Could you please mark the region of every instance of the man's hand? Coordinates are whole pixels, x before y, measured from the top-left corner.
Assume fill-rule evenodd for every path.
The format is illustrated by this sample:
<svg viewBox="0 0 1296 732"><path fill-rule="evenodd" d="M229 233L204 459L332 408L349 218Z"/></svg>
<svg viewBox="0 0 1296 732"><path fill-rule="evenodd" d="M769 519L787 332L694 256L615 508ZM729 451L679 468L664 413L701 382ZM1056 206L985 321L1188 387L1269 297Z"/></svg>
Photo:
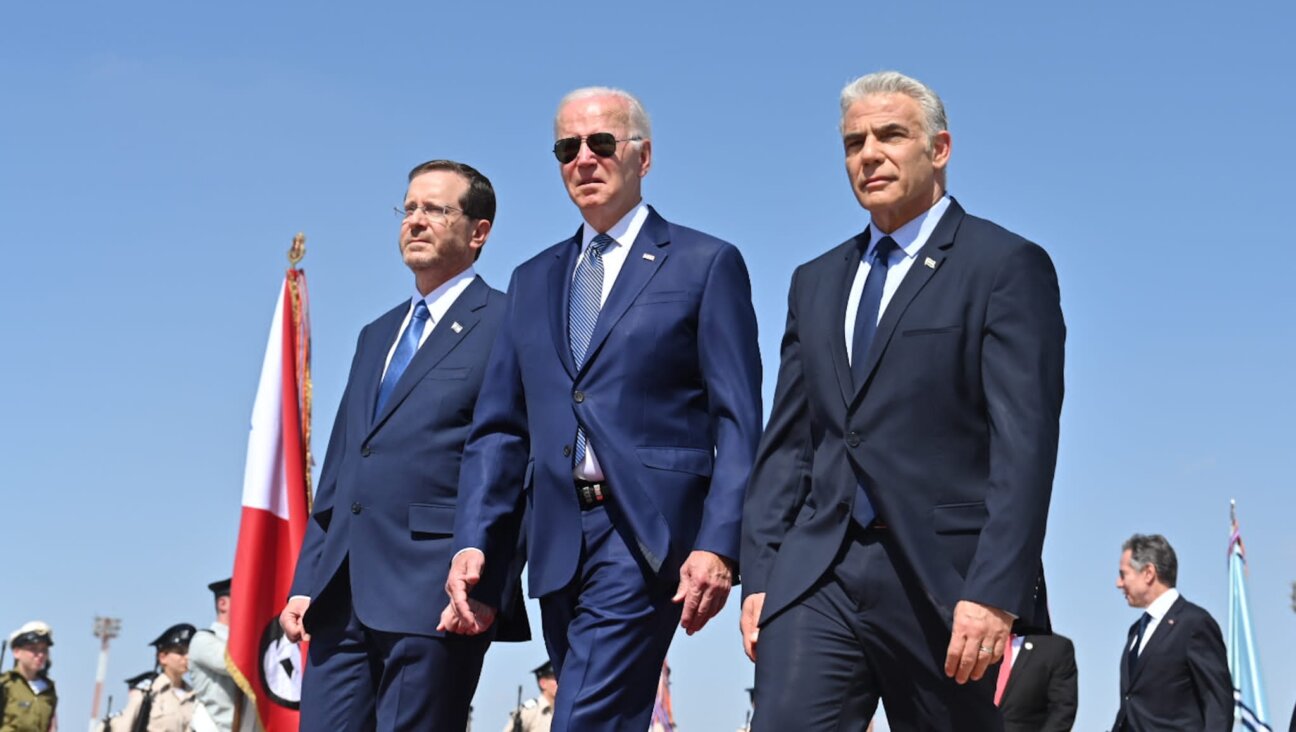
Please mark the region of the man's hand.
<svg viewBox="0 0 1296 732"><path fill-rule="evenodd" d="M280 625L283 630L288 641L295 643L302 641L310 641L310 635L304 631L303 618L311 602L310 598L302 596L296 596L289 599L279 618Z"/></svg>
<svg viewBox="0 0 1296 732"><path fill-rule="evenodd" d="M743 603L740 621L740 627L743 638L743 647L746 654L752 662L756 662L756 651L759 632L758 624L763 608L766 593L755 593L747 597Z"/></svg>
<svg viewBox="0 0 1296 732"><path fill-rule="evenodd" d="M1010 636L1013 618L1010 614L1002 610L962 599L954 608L952 633L945 664L945 674L960 684L981 679L989 666L1001 659Z"/></svg>
<svg viewBox="0 0 1296 732"><path fill-rule="evenodd" d="M695 549L680 568L680 583L672 602L684 604L680 624L690 636L701 628L723 608L732 585L733 573L733 562L712 552Z"/></svg>
<svg viewBox="0 0 1296 732"><path fill-rule="evenodd" d="M453 557L445 588L451 600L442 615L438 630L467 635L475 635L485 632L493 623L496 613L496 609L468 597L471 589L478 584L485 561L484 554L478 549L465 549Z"/></svg>

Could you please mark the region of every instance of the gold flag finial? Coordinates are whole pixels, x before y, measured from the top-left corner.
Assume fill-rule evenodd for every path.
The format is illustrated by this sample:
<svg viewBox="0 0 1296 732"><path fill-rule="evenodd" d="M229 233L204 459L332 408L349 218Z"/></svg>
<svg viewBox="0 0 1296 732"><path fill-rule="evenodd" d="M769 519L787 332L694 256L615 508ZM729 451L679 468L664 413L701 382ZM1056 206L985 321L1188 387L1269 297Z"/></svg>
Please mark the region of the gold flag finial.
<svg viewBox="0 0 1296 732"><path fill-rule="evenodd" d="M292 246L288 254L288 258L291 266L296 267L305 255L305 234L299 231L293 238Z"/></svg>

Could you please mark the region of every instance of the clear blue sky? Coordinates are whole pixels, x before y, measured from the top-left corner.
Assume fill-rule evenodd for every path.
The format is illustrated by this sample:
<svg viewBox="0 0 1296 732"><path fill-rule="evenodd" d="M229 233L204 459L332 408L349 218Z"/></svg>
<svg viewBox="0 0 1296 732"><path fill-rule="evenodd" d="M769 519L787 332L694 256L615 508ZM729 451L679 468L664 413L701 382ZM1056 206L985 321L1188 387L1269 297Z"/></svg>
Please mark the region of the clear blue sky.
<svg viewBox="0 0 1296 732"><path fill-rule="evenodd" d="M0 13L0 308L3 326L0 440L0 503L6 558L0 580L0 630L40 617L56 628L55 668L65 729L78 729L88 713L97 647L90 630L95 613L124 619L108 673L120 704L123 678L151 665L146 643L167 624L211 621L205 584L231 571L249 415L267 330L291 235L306 231L314 332L317 454L321 456L359 328L410 293L391 214L411 165L436 156L466 160L493 178L501 205L479 272L502 288L513 266L577 228L550 152L553 106L568 89L598 82L640 94L655 122L655 156L645 195L665 216L738 243L751 269L770 400L792 268L862 229L868 220L848 190L836 128L838 90L857 74L893 67L927 81L946 99L954 142L950 189L966 208L1044 244L1057 262L1069 330L1066 409L1045 558L1056 628L1077 641L1083 730L1106 729L1117 706L1117 658L1133 613L1113 588L1121 540L1136 531L1165 533L1179 550L1183 593L1226 619L1228 498L1237 497L1251 561L1251 596L1272 715L1285 725L1296 697L1296 621L1289 598L1296 569L1292 490L1295 332L1290 229L1281 223L1294 161L1290 39L1296 18L1292 3L799 3L728 5L673 1L632 4L7 3ZM675 710L684 731L730 730L742 721L752 670L740 651L735 598L709 629L674 644ZM496 729L544 649L536 643L491 650L476 701L478 729Z"/></svg>

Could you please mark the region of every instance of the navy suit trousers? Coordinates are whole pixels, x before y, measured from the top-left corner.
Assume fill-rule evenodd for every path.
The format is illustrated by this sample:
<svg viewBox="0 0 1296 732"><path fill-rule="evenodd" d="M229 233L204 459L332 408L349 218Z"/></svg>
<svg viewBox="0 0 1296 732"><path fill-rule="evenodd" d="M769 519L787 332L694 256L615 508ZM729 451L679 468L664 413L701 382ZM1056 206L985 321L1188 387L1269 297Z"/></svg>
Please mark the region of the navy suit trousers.
<svg viewBox="0 0 1296 732"><path fill-rule="evenodd" d="M950 631L931 606L886 529L864 531L854 523L833 566L803 599L772 619L761 629L757 654L753 732L843 730L843 720L855 721L863 731L881 699L893 729L983 732L1002 732L1003 721L993 701L998 665L991 666L981 680L961 686L946 677L943 669Z"/></svg>
<svg viewBox="0 0 1296 732"><path fill-rule="evenodd" d="M648 729L662 665L683 609L670 601L676 588L657 579L627 541L632 535L617 514L617 507L613 504L581 512L583 540L580 570L570 586L540 598L546 645L558 675L558 689L551 732L613 732Z"/></svg>
<svg viewBox="0 0 1296 732"><path fill-rule="evenodd" d="M465 730L471 702L491 636L430 636L385 632L366 627L356 614L351 599L348 563L344 563L323 594L312 603L308 660L303 679L300 732L399 732Z"/></svg>

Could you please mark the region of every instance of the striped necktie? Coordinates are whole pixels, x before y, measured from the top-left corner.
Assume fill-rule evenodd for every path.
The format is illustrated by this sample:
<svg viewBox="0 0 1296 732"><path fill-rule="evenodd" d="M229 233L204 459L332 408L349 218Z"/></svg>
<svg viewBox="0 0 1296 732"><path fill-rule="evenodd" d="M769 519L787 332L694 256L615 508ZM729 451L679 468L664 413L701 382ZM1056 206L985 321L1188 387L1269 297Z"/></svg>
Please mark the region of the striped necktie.
<svg viewBox="0 0 1296 732"><path fill-rule="evenodd" d="M600 312L604 279L603 252L615 242L610 236L601 233L594 237L577 267L572 286L569 303L569 345L577 371L583 367L587 350ZM580 464L585 457L587 440L583 430L579 426L576 437L575 464Z"/></svg>

